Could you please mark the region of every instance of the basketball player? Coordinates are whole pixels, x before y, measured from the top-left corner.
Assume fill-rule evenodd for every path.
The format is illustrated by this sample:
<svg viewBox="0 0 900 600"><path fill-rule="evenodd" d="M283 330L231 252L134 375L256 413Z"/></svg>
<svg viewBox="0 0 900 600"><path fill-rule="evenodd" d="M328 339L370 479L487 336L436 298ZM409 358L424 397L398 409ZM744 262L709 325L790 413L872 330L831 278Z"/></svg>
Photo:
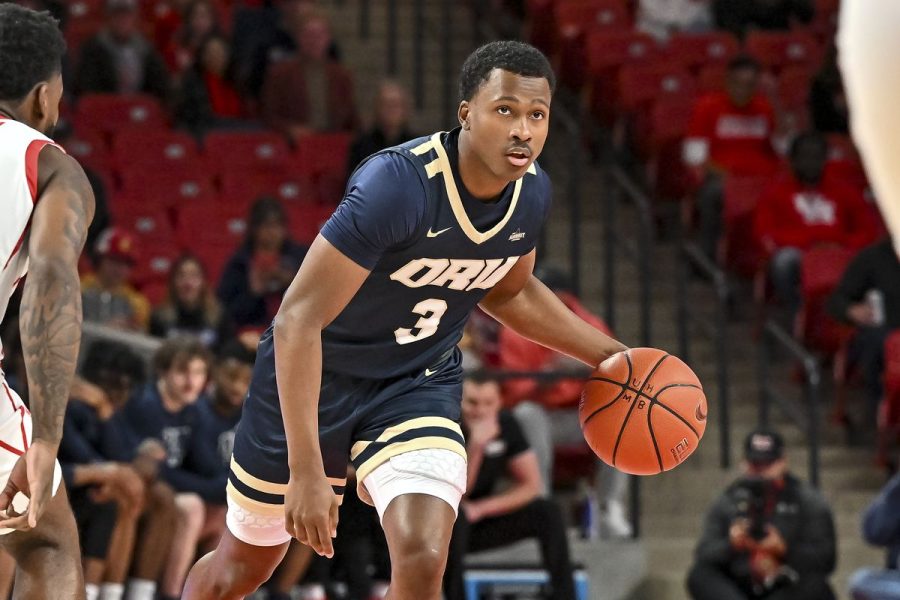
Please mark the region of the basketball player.
<svg viewBox="0 0 900 600"><path fill-rule="evenodd" d="M8 299L26 272L30 273L22 295L20 326L32 414L0 377L0 493L0 534L0 545L16 559L18 570L15 593L17 598L84 598L85 590L81 573L78 536L64 488L60 488L61 471L56 459L68 396L80 342L81 308L77 263L94 210L94 197L81 167L48 138L55 127L62 90L61 63L65 45L57 23L49 14L5 3L0 6L0 225L0 319L5 314Z"/></svg>
<svg viewBox="0 0 900 600"><path fill-rule="evenodd" d="M838 39L840 64L849 106L853 136L862 156L883 217L892 235L896 252L900 255L900 159L897 146L900 139L900 112L897 107L900 96L900 79L897 75L896 58L900 52L900 3L893 1L847 0L842 1Z"/></svg>
<svg viewBox="0 0 900 600"><path fill-rule="evenodd" d="M386 534L392 565L391 600L438 600L453 525L466 482L466 454L460 428L461 360L457 345L468 317L477 304L520 334L594 366L625 347L578 318L532 274L536 243L551 204L550 179L535 162L547 137L554 75L544 55L521 42L494 42L475 51L463 65L460 81L459 129L438 133L374 154L352 174L344 200L314 242L270 329L261 338L251 386L236 437L228 485L228 530L215 552L201 559L188 578L184 598L195 600L244 598L270 577L293 536L322 555L331 557L348 458L356 469L359 496L375 506Z"/></svg>

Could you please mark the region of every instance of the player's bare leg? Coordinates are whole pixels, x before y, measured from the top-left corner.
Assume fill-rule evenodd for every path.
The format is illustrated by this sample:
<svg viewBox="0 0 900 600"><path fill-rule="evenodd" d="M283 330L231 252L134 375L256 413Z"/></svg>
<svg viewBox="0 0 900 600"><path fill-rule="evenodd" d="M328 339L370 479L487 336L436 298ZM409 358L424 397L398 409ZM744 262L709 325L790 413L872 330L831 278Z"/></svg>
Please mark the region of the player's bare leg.
<svg viewBox="0 0 900 600"><path fill-rule="evenodd" d="M65 488L61 486L55 496L51 499L35 529L23 532L16 531L0 538L0 544L15 559L17 566L13 598L21 599L72 598L76 600L84 600L85 594L77 527L70 509Z"/></svg>
<svg viewBox="0 0 900 600"><path fill-rule="evenodd" d="M254 592L269 579L287 551L288 543L272 546L254 546L238 540L230 531L226 530L216 550L200 559L190 571L184 587L182 600L240 600Z"/></svg>
<svg viewBox="0 0 900 600"><path fill-rule="evenodd" d="M382 521L388 544L392 568L390 589L386 598L390 600L440 600L442 580L447 559L449 544L456 515L448 503L434 496L422 494L404 494L392 500L385 511Z"/></svg>

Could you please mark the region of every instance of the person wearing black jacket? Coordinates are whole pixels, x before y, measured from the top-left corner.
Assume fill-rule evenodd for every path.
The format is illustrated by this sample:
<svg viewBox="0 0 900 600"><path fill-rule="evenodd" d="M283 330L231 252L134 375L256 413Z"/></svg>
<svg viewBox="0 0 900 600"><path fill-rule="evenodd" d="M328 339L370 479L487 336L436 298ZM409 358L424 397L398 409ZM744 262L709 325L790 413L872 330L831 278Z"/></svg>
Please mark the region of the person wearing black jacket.
<svg viewBox="0 0 900 600"><path fill-rule="evenodd" d="M882 375L884 368L884 342L890 332L900 327L900 260L895 252L890 238L886 238L861 250L848 266L827 304L828 311L835 319L857 326L850 348L850 362L859 365L865 381L869 403L869 411L872 421L882 397Z"/></svg>
<svg viewBox="0 0 900 600"><path fill-rule="evenodd" d="M706 517L703 532L695 552L695 562L688 575L687 586L693 600L833 600L835 596L827 580L836 564L836 542L832 513L825 500L818 492L789 473L785 456L783 438L775 432L759 429L750 433L745 442L745 475L730 485L713 504Z"/></svg>
<svg viewBox="0 0 900 600"><path fill-rule="evenodd" d="M862 524L863 539L873 545L887 548L885 569L864 568L854 573L850 581L850 592L852 600L900 600L900 475L895 475L885 486L863 515Z"/></svg>

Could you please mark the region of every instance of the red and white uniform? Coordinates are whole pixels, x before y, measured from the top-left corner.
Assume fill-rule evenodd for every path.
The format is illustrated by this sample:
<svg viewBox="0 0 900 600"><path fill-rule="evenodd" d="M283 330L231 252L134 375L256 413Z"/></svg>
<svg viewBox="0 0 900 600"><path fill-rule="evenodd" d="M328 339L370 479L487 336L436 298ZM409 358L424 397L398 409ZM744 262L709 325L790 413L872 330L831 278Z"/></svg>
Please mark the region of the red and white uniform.
<svg viewBox="0 0 900 600"><path fill-rule="evenodd" d="M5 316L9 299L28 268L27 242L33 209L37 201L38 159L41 150L48 145L55 145L49 138L20 122L0 117L0 270L0 321ZM4 486L12 466L28 447L31 437L31 416L21 399L7 384L0 370L0 486ZM60 472L58 464L54 484L54 491L58 484ZM10 530L0 530L1 535Z"/></svg>

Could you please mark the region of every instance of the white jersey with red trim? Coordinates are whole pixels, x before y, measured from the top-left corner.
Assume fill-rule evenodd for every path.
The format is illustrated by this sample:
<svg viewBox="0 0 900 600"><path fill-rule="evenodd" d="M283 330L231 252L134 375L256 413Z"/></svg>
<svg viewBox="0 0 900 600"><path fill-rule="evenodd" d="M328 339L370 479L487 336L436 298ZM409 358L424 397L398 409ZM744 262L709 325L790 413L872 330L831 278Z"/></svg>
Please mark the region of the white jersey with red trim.
<svg viewBox="0 0 900 600"><path fill-rule="evenodd" d="M28 265L27 239L32 213L37 197L38 155L45 146L54 143L48 137L20 122L0 117L0 269L0 321L4 317L10 298L22 277L26 274Z"/></svg>

